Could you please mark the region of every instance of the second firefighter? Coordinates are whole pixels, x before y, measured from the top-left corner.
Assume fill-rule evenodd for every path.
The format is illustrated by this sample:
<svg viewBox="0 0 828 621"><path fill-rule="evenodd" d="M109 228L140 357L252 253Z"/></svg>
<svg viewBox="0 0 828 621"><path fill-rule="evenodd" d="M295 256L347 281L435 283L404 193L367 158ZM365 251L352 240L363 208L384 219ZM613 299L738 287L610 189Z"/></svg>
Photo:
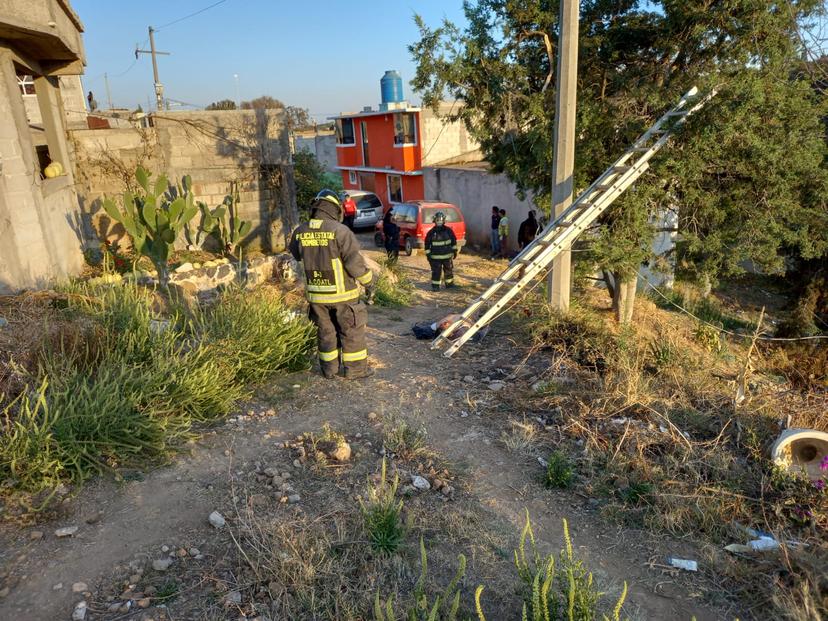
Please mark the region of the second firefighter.
<svg viewBox="0 0 828 621"><path fill-rule="evenodd" d="M425 240L425 252L431 268L431 282L432 290L439 290L441 281L445 283L446 288L454 287L453 260L457 257L458 249L456 236L450 227L445 226L446 219L444 213L438 211L432 219L435 225L427 234Z"/></svg>

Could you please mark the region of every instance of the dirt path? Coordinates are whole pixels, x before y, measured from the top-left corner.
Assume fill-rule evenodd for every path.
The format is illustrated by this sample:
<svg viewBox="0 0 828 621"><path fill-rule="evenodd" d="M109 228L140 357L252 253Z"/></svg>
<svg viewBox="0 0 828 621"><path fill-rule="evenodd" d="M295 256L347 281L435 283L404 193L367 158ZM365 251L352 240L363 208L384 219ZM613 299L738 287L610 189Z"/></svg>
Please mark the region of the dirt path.
<svg viewBox="0 0 828 621"><path fill-rule="evenodd" d="M113 569L172 539L198 542L212 536L205 516L228 500L227 474L238 465L254 462L263 451L299 433L318 429L325 420L349 434L371 432L367 412L393 412L423 420L428 430L429 444L459 467L462 493L480 504L495 519L512 525L518 534L528 508L543 546L551 550L561 549L561 518L568 518L577 551L595 572L600 583L616 593L624 579L631 585L625 610L632 619L722 619L724 615L699 603L694 575L664 576L658 568L647 568L651 558L662 564L668 554L685 557L695 553L685 542L648 537L644 532L620 530L601 519L586 500L574 494L549 492L537 484L538 465L529 458L507 450L499 440L506 419L497 407L497 397L481 379L509 375L519 354L506 340L490 337L449 361L429 350L427 342L416 341L409 331L413 321L438 318L457 307L499 269L491 263L475 257L462 256L457 269L467 286L453 293L424 291L428 278L424 258L402 258L420 287L415 306L404 309L378 309L371 312L369 350L378 374L364 383L331 382L310 374L288 377L267 387L245 410L264 412L275 407L277 415L239 424L230 424L209 434L173 465L144 474L137 473L124 483L99 480L66 503L65 514L56 522L23 529L5 526L0 534L0 571L13 575L11 592L0 601L0 619L67 620L78 596L72 593L73 582L86 582L91 589L105 581ZM52 531L68 524L80 527L74 537L57 540ZM43 538L32 539L34 530L44 532Z"/></svg>

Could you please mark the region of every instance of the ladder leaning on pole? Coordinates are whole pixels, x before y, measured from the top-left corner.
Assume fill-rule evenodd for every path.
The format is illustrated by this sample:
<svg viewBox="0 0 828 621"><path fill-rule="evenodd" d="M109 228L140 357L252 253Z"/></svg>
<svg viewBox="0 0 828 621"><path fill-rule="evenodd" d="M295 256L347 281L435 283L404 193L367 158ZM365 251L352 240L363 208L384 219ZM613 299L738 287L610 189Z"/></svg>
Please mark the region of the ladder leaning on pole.
<svg viewBox="0 0 828 621"><path fill-rule="evenodd" d="M442 355L449 357L486 325L516 296L534 280L546 272L555 257L568 248L583 231L647 170L649 161L668 140L673 130L684 123L688 116L699 109L714 95L715 91L703 98L699 98L697 88L693 87L679 101L676 106L667 112L650 128L558 217L553 221L512 261L507 269L496 278L492 285L463 312L460 318L443 331L432 343L432 349L451 343ZM467 326L467 330L452 342L451 335L462 326ZM485 312L472 322L473 317L485 307ZM506 286L507 290L497 297L498 291Z"/></svg>

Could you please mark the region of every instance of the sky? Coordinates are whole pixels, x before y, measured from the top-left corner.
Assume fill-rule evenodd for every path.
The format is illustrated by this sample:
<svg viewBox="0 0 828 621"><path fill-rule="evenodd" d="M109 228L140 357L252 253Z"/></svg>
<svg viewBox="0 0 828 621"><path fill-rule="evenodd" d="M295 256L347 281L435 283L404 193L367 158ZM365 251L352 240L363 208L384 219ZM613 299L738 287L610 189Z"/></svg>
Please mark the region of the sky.
<svg viewBox="0 0 828 621"><path fill-rule="evenodd" d="M235 75L238 75L238 94L242 101L269 94L287 104L309 109L316 120L369 105L376 107L380 100L379 80L388 68L401 71L408 101L419 102L408 84L415 72L407 46L419 38L413 19L415 10L431 25L438 25L444 17L463 24L462 0L304 0L143 0L139 2L88 0L72 0L72 5L83 23L87 65L83 80L86 91L92 90L100 108L108 107L104 74L108 76L113 106L147 109L148 100L154 101L151 56L134 56L136 44L148 50L148 26L154 26L156 50L170 52L171 56L158 56L159 74L168 98L202 107L219 99L237 99Z"/></svg>

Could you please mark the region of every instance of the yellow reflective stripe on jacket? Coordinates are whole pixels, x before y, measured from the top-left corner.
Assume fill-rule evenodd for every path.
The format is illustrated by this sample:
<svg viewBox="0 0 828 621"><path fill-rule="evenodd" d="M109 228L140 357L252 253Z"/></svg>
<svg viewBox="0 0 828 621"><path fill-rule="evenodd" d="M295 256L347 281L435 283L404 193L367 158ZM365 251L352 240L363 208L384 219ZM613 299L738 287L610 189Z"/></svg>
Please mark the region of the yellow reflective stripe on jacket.
<svg viewBox="0 0 828 621"><path fill-rule="evenodd" d="M327 352L319 351L318 354L320 360L324 362L328 362L337 360L339 356L339 349L335 349L335 350Z"/></svg>
<svg viewBox="0 0 828 621"><path fill-rule="evenodd" d="M307 291L311 292L322 293L338 293L336 285L319 285L307 284L306 287Z"/></svg>
<svg viewBox="0 0 828 621"><path fill-rule="evenodd" d="M364 285L368 284L372 281L373 277L372 273L369 269L366 273L361 276L356 278L357 281Z"/></svg>
<svg viewBox="0 0 828 621"><path fill-rule="evenodd" d="M441 255L431 254L430 257L432 259L450 259L454 257L453 253L451 254L439 254Z"/></svg>
<svg viewBox="0 0 828 621"><path fill-rule="evenodd" d="M343 266L341 259L335 257L332 261L332 265L334 273L337 293L344 293L345 291L344 285L345 281L345 278Z"/></svg>
<svg viewBox="0 0 828 621"><path fill-rule="evenodd" d="M447 246L452 244L452 242L449 238L448 240L436 241L432 241L431 244L432 247L439 246Z"/></svg>
<svg viewBox="0 0 828 621"><path fill-rule="evenodd" d="M367 358L367 349L362 350L357 352L350 353L343 351L342 358L344 362L351 362L363 360Z"/></svg>
<svg viewBox="0 0 828 621"><path fill-rule="evenodd" d="M359 299L359 290L357 289L356 289L342 293L313 293L309 291L307 293L307 300L313 303L326 304L334 304L346 302Z"/></svg>

